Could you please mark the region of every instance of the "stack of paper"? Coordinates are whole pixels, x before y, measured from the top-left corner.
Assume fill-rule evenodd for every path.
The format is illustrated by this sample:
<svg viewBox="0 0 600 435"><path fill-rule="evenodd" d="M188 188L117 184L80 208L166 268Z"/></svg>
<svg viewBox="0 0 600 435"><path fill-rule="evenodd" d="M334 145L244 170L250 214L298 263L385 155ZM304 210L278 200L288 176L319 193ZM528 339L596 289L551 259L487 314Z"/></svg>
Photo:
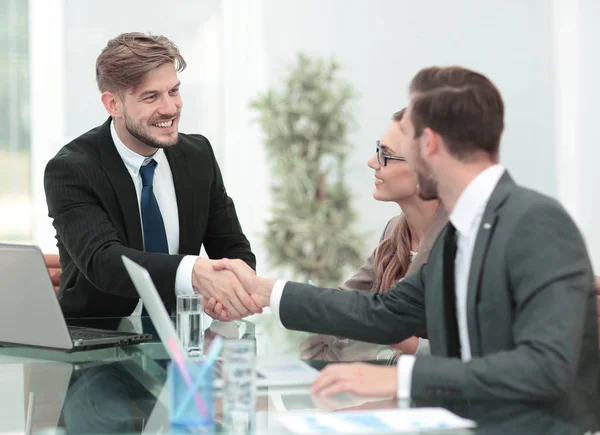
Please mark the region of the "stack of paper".
<svg viewBox="0 0 600 435"><path fill-rule="evenodd" d="M413 408L409 409L376 410L372 411L345 411L330 413L296 414L284 414L279 417L281 424L291 432L301 434L324 433L332 434L395 433L405 433L425 431L437 431L467 429L476 427L475 422L460 417L442 408Z"/></svg>

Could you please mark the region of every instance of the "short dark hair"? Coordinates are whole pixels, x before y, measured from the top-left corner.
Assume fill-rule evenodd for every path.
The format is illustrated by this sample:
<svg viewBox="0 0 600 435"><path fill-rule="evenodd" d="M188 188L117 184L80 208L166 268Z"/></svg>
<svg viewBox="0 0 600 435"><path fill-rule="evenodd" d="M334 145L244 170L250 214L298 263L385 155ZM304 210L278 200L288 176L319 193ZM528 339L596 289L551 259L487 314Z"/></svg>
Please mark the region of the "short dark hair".
<svg viewBox="0 0 600 435"><path fill-rule="evenodd" d="M141 83L146 73L167 63L173 64L177 72L183 71L186 67L186 63L177 46L165 36L147 34L136 32L124 33L110 40L97 59L96 66L96 79L100 92L109 91L115 93L120 93Z"/></svg>
<svg viewBox="0 0 600 435"><path fill-rule="evenodd" d="M498 156L500 140L504 126L504 103L498 90L488 78L477 72L458 66L449 67L431 67L420 70L410 83L411 103L411 118L415 131L415 137L420 137L423 131L427 127L440 134L448 146L450 153L459 159L467 158L477 151L484 151L494 158Z"/></svg>

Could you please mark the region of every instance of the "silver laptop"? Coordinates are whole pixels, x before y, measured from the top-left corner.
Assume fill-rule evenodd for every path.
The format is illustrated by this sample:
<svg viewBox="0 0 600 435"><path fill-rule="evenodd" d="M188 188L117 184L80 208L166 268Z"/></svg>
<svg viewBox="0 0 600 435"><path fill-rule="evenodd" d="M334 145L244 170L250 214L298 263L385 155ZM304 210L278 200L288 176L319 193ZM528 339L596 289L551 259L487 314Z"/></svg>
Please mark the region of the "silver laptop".
<svg viewBox="0 0 600 435"><path fill-rule="evenodd" d="M69 352L106 347L116 347L152 340L152 335L113 331L75 326L68 326L61 309L41 251L36 245L0 244L0 344L39 347Z"/></svg>
<svg viewBox="0 0 600 435"><path fill-rule="evenodd" d="M176 358L178 353L184 360L188 358L165 307L147 270L123 255L121 256L126 268L145 306L164 347L172 360ZM300 360L291 358L274 358L270 356L266 358L257 358L257 373L256 386L261 387L310 385L320 372ZM219 360L215 370L218 378L222 360ZM219 387L223 383L217 378L215 386Z"/></svg>

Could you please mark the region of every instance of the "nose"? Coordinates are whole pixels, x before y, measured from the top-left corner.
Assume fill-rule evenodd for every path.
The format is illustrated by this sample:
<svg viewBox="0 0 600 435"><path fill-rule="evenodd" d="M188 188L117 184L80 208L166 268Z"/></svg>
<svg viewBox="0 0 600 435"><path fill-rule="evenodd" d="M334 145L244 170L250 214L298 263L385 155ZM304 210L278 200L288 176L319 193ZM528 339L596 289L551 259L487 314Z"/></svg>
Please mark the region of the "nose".
<svg viewBox="0 0 600 435"><path fill-rule="evenodd" d="M374 153L368 160L368 166L373 169L376 170L380 169L381 166L379 162L377 153Z"/></svg>
<svg viewBox="0 0 600 435"><path fill-rule="evenodd" d="M159 109L159 113L162 115L173 115L177 113L178 109L178 105L176 99L169 95L165 95L162 100Z"/></svg>

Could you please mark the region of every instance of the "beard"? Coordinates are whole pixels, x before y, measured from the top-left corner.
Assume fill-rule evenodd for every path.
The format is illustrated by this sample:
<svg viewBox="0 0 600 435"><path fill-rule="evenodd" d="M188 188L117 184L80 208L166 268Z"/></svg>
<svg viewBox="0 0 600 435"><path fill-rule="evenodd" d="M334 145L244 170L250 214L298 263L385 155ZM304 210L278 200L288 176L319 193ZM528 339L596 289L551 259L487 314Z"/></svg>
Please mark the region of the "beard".
<svg viewBox="0 0 600 435"><path fill-rule="evenodd" d="M167 148L173 146L177 143L178 138L177 134L172 140L160 141L149 134L141 123L135 121L124 112L123 117L126 130L135 138L144 144L154 148ZM161 119L156 119L151 123L157 123L161 121ZM172 115L165 119L173 119ZM177 118L178 114L174 116Z"/></svg>
<svg viewBox="0 0 600 435"><path fill-rule="evenodd" d="M429 166L420 155L417 151L415 154L415 164L414 171L416 174L419 188L418 195L423 201L438 199L438 182L431 176L431 170Z"/></svg>
<svg viewBox="0 0 600 435"><path fill-rule="evenodd" d="M419 187L418 196L423 200L433 200L438 199L438 185L437 181L429 177L425 177L423 174L418 174L417 176L419 183Z"/></svg>

